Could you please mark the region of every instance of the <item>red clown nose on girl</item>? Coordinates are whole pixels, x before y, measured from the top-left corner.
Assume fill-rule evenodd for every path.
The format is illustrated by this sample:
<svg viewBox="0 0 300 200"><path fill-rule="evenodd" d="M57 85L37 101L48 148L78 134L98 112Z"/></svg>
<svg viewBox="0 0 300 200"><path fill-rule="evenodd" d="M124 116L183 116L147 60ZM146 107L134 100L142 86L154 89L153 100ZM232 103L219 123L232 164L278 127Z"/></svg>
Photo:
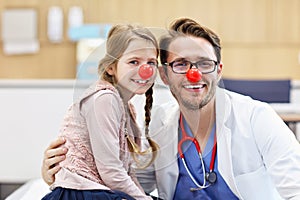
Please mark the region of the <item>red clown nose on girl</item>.
<svg viewBox="0 0 300 200"><path fill-rule="evenodd" d="M144 80L148 79L153 75L154 71L154 70L152 66L147 64L144 64L140 66L138 72L140 77Z"/></svg>

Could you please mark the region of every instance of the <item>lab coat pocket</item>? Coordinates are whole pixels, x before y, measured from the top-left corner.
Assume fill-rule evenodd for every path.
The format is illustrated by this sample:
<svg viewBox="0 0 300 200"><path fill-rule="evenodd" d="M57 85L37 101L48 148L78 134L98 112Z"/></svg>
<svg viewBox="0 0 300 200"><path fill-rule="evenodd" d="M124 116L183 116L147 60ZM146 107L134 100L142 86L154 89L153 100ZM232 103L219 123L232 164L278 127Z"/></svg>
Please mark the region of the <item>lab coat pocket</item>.
<svg viewBox="0 0 300 200"><path fill-rule="evenodd" d="M275 187L267 173L267 172L264 166L263 166L252 172L239 175L235 177L237 187L243 199L248 200L267 200L265 199L272 200L277 200L282 199L279 194L275 188Z"/></svg>

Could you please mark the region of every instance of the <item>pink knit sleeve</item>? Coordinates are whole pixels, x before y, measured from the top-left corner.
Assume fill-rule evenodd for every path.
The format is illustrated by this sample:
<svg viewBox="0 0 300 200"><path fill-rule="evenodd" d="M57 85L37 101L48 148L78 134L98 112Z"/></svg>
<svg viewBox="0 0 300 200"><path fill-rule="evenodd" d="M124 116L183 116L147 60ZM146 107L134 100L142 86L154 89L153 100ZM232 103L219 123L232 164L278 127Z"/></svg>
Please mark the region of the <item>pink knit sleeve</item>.
<svg viewBox="0 0 300 200"><path fill-rule="evenodd" d="M122 104L121 106L117 95L108 90L101 90L92 96L86 101L83 103L82 112L85 117L89 132L91 145L96 164L101 178L107 186L113 189L122 191L132 196L137 199L151 199L147 196L146 196L134 182L128 174L128 167L120 158L120 145L119 136L121 128L122 112Z"/></svg>

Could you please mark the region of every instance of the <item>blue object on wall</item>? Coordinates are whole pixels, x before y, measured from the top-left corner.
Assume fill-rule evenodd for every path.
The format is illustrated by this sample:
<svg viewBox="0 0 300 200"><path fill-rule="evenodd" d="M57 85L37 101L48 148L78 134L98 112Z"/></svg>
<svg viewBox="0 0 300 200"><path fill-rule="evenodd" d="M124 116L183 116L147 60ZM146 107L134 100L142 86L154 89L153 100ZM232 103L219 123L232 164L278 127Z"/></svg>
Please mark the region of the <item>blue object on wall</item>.
<svg viewBox="0 0 300 200"><path fill-rule="evenodd" d="M106 38L111 27L111 25L109 24L85 24L81 26L73 27L69 28L68 32L68 36L70 40L75 41L77 41L81 39L90 38Z"/></svg>

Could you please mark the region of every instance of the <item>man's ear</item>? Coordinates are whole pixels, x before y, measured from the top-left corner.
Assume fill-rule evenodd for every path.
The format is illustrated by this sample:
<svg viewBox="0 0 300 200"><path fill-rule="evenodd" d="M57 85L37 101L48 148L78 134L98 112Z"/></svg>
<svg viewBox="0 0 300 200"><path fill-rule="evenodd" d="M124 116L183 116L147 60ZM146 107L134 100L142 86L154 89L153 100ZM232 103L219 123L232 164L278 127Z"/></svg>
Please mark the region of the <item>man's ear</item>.
<svg viewBox="0 0 300 200"><path fill-rule="evenodd" d="M222 76L223 63L221 61L217 68L218 81L220 81Z"/></svg>
<svg viewBox="0 0 300 200"><path fill-rule="evenodd" d="M158 68L161 80L162 80L164 84L169 85L168 80L166 73L166 72L163 66L159 66Z"/></svg>
<svg viewBox="0 0 300 200"><path fill-rule="evenodd" d="M219 75L222 71L223 65L223 64L221 61L220 64L218 66L217 71Z"/></svg>

